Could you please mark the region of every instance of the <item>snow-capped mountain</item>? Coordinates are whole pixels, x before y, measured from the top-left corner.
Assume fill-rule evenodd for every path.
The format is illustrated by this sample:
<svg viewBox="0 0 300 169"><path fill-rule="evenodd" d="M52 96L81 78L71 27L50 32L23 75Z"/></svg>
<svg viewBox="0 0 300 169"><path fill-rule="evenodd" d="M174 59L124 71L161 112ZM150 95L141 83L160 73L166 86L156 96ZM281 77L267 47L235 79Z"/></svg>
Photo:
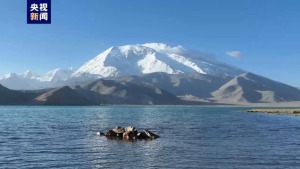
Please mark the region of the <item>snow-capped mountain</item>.
<svg viewBox="0 0 300 169"><path fill-rule="evenodd" d="M74 74L74 70L73 68L70 68L66 69L56 69L52 70L47 73L42 77L38 78L42 81L49 82L53 82L64 81L69 80L72 76L73 72Z"/></svg>
<svg viewBox="0 0 300 169"><path fill-rule="evenodd" d="M36 73L30 70L25 71L23 74L19 75L22 77L20 78L27 79L38 79L40 76Z"/></svg>
<svg viewBox="0 0 300 169"><path fill-rule="evenodd" d="M11 73L0 77L0 84L1 84L12 89L21 90L25 89L29 90L34 89L39 89L52 87L56 87L60 83L58 82L63 82L69 80L74 72L75 71L71 68L67 69L55 69L50 71L43 76L38 75L38 74L33 72L33 71L28 70L23 73L19 74Z"/></svg>
<svg viewBox="0 0 300 169"><path fill-rule="evenodd" d="M40 76L37 74L29 70L28 70L23 73L22 74L10 73L1 77L0 76L0 80L15 79L38 79Z"/></svg>
<svg viewBox="0 0 300 169"><path fill-rule="evenodd" d="M21 74L10 73L10 74L5 75L2 77L0 77L0 84L1 84L12 89L33 89L42 88L43 85L41 81L39 80L40 76L37 74L29 70L27 70L27 71Z"/></svg>
<svg viewBox="0 0 300 169"><path fill-rule="evenodd" d="M50 71L44 75L41 76L31 71L27 71L21 74L11 73L0 77L0 84L11 89L38 89L63 86L66 85L82 83L97 79L104 77L113 77L125 75L141 75L158 72L170 74L195 73L205 74L217 76L229 76L234 77L239 75L245 71L218 61L208 54L188 50L181 46L171 46L161 43L147 43L143 44L130 45L111 47L106 50L91 60L87 62L76 71L72 68L66 69L55 69Z"/></svg>
<svg viewBox="0 0 300 169"><path fill-rule="evenodd" d="M234 67L217 61L200 52L194 52L187 50L181 46L172 47L161 43L149 43L145 44L128 45L109 48L91 60L87 62L76 71L72 76L79 77L83 74L91 74L100 75L104 77L127 75L139 75L157 72L162 72L170 74L189 73L196 73L216 75L223 75L236 76L244 72L243 71Z"/></svg>

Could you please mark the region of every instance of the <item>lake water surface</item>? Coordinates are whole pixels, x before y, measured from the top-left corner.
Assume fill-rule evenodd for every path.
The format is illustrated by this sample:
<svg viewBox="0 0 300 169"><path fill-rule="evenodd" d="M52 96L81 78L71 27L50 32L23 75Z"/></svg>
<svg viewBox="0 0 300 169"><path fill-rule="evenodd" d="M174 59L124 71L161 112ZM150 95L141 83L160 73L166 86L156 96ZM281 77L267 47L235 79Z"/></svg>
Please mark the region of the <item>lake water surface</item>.
<svg viewBox="0 0 300 169"><path fill-rule="evenodd" d="M276 115L256 113L246 113L241 111L249 108L209 107L113 107L108 106L100 107L22 107L2 106L0 110L0 168L81 168L85 169L94 168L211 168L233 169L252 168L300 168L300 117L285 115ZM145 141L127 142L107 139L96 135L97 131L103 131L118 126L124 126L134 125L139 129L148 129L161 136L160 138L152 141Z"/></svg>

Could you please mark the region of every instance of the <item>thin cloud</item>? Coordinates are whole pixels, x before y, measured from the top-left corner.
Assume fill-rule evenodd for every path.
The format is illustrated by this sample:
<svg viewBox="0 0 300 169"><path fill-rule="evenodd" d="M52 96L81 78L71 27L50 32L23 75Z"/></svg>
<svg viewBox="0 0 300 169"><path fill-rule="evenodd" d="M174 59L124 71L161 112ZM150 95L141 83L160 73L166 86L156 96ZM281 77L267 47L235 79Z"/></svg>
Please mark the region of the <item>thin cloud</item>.
<svg viewBox="0 0 300 169"><path fill-rule="evenodd" d="M241 52L239 51L228 51L224 53L227 53L225 54L233 58L240 58L241 56Z"/></svg>

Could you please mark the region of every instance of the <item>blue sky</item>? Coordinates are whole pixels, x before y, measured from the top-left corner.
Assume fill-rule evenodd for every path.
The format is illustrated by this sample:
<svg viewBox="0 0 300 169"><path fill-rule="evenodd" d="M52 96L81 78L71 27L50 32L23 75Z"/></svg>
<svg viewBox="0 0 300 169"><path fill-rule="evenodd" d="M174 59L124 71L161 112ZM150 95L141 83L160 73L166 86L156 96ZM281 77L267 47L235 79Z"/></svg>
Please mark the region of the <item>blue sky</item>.
<svg viewBox="0 0 300 169"><path fill-rule="evenodd" d="M214 54L220 60L239 67L248 71L262 75L272 79L296 86L300 86L300 79L298 74L300 70L300 1L294 0L180 0L52 0L52 25L26 25L26 0L1 0L0 11L0 75L12 72L20 73L29 69L41 74L55 68L63 68L72 67L77 68L110 46L151 42L160 42L172 45L181 45L185 47ZM228 54L240 57L229 57L225 52L236 51Z"/></svg>

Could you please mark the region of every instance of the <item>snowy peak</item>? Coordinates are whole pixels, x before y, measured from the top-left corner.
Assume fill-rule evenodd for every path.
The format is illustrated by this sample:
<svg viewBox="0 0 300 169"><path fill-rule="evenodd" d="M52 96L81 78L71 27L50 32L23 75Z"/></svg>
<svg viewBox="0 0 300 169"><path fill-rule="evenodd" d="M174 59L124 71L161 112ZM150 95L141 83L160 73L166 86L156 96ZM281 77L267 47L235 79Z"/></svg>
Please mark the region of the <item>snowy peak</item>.
<svg viewBox="0 0 300 169"><path fill-rule="evenodd" d="M40 77L39 75L30 70L29 70L25 71L26 72L20 74L12 73L7 74L1 77L0 76L0 80L11 79L35 79Z"/></svg>
<svg viewBox="0 0 300 169"><path fill-rule="evenodd" d="M30 70L25 71L23 74L19 75L21 76L25 79L35 79L41 76L39 76L39 75L34 72Z"/></svg>
<svg viewBox="0 0 300 169"><path fill-rule="evenodd" d="M0 80L7 79L22 79L44 81L49 81L47 82L54 81L62 81L67 80L71 77L74 72L74 70L73 68L69 68L67 69L55 69L50 71L43 76L41 76L34 72L30 70L25 71L24 73L18 74L12 73L5 75L4 76L0 78Z"/></svg>
<svg viewBox="0 0 300 169"><path fill-rule="evenodd" d="M162 72L160 71L171 73L176 72L170 68L170 66L159 60L158 57L161 57L162 54L159 53L154 49L148 47L137 45L136 46L132 45L125 45L127 46L113 47L108 49L93 59L89 61L81 67L75 72L75 76L79 76L84 73L95 74L100 75L104 77L112 76L127 75L138 75L146 73L157 72Z"/></svg>
<svg viewBox="0 0 300 169"><path fill-rule="evenodd" d="M73 73L74 73L74 69L73 68L69 68L67 69L56 69L52 70L47 73L45 73L47 74L39 79L42 81L49 81L47 82L56 81L65 81L71 78Z"/></svg>
<svg viewBox="0 0 300 169"><path fill-rule="evenodd" d="M166 44L160 43L144 43L146 44L141 44L141 46L149 47L150 48L154 49L159 52L164 53L175 53L179 54L184 52L185 51L187 50L185 49L181 46L180 45L178 46L173 47Z"/></svg>
<svg viewBox="0 0 300 169"><path fill-rule="evenodd" d="M177 46L173 47L162 43L145 43L147 44L128 45L115 47L111 47L88 62L78 69L73 75L77 77L83 74L91 74L100 75L104 77L126 75L139 75L151 73L160 72L171 74L188 73L196 73L218 75L223 75L236 76L244 72L243 71L234 67L221 63L203 56L203 53L197 52L199 53L192 52L187 50L181 46Z"/></svg>
<svg viewBox="0 0 300 169"><path fill-rule="evenodd" d="M18 75L14 73L10 73L5 75L1 77L0 76L0 80L10 78L16 78Z"/></svg>
<svg viewBox="0 0 300 169"><path fill-rule="evenodd" d="M37 74L32 71L28 70L21 74L10 73L10 74L5 75L2 77L0 77L0 84L2 84L7 87L11 89L21 90L25 89L29 90L34 89L40 89L52 87L56 87L60 85L65 81L69 81L72 77L72 75L74 72L73 68L68 68L70 69L55 69L50 71L43 76L41 76Z"/></svg>
<svg viewBox="0 0 300 169"><path fill-rule="evenodd" d="M137 45L124 45L126 46L114 47L113 47L111 51L117 53L111 53L113 54L117 54L118 57L119 54L123 54L128 57L129 56L133 56L133 54L134 54L138 56L143 56L149 54L154 53L157 51L153 49L148 47Z"/></svg>

